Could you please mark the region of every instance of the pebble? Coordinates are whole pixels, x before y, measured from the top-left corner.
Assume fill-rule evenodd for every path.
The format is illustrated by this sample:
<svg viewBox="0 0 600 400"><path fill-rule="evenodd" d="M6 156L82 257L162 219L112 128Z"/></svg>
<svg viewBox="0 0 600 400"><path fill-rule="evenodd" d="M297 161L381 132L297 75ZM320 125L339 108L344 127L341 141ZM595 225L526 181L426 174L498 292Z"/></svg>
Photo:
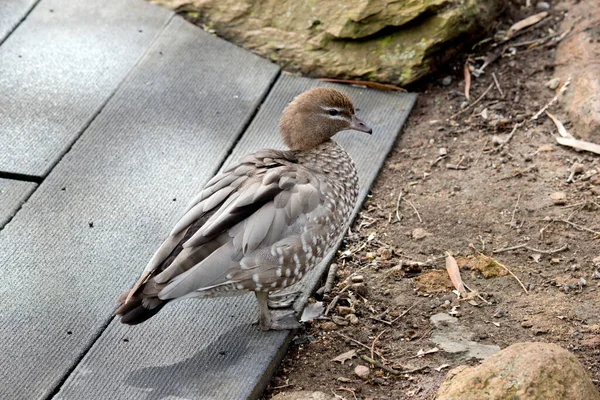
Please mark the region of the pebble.
<svg viewBox="0 0 600 400"><path fill-rule="evenodd" d="M359 324L359 320L357 316L354 314L350 314L346 316L346 319L351 323L349 324L355 325Z"/></svg>
<svg viewBox="0 0 600 400"><path fill-rule="evenodd" d="M328 321L321 323L321 327L323 331L332 331L337 330L338 327L334 322Z"/></svg>
<svg viewBox="0 0 600 400"><path fill-rule="evenodd" d="M347 315L353 313L354 313L354 309L352 307L344 306L339 306L337 307L339 315Z"/></svg>
<svg viewBox="0 0 600 400"><path fill-rule="evenodd" d="M544 11L550 9L550 4L547 2L539 2L536 4L536 8L539 10Z"/></svg>
<svg viewBox="0 0 600 400"><path fill-rule="evenodd" d="M350 323L343 318L339 316L333 316L332 319L334 323L335 324L341 326L346 326Z"/></svg>
<svg viewBox="0 0 600 400"><path fill-rule="evenodd" d="M443 156L442 157L447 155L447 149L442 147L442 148L439 149L439 156Z"/></svg>
<svg viewBox="0 0 600 400"><path fill-rule="evenodd" d="M531 328L533 326L532 322L528 321L523 321L521 324L522 327L525 328Z"/></svg>
<svg viewBox="0 0 600 400"><path fill-rule="evenodd" d="M555 192L549 195L552 200L554 205L563 205L567 203L566 194L563 192Z"/></svg>
<svg viewBox="0 0 600 400"><path fill-rule="evenodd" d="M599 270L595 270L597 271L594 271L593 278L594 279L600 279L600 272Z"/></svg>
<svg viewBox="0 0 600 400"><path fill-rule="evenodd" d="M351 279L352 282L355 283L363 282L364 280L364 276L360 275L354 275L356 276L352 276Z"/></svg>
<svg viewBox="0 0 600 400"><path fill-rule="evenodd" d="M441 83L442 83L443 86L449 86L452 82L452 76L447 76L443 78Z"/></svg>
<svg viewBox="0 0 600 400"><path fill-rule="evenodd" d="M370 374L370 370L368 367L361 365L355 366L354 373L362 379L368 379Z"/></svg>
<svg viewBox="0 0 600 400"><path fill-rule="evenodd" d="M558 78L553 78L546 83L545 86L552 90L555 90L558 86L560 83L560 79Z"/></svg>

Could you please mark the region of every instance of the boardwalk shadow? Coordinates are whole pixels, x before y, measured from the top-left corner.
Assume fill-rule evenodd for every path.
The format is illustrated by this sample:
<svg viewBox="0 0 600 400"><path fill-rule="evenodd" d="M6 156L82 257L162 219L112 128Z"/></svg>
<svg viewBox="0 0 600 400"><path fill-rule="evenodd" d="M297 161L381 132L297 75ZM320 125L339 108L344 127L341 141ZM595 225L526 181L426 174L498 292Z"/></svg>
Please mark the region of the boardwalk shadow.
<svg viewBox="0 0 600 400"><path fill-rule="evenodd" d="M244 392L249 393L255 385L260 376L266 366L258 365L254 368L242 367L243 363L254 363L256 354L252 350L252 343L260 343L262 335L266 334L256 329L248 330L238 327L234 327L213 340L191 357L180 362L168 365L144 368L129 373L125 381L127 385L139 388L148 393L147 400L159 400L167 398L204 399L213 399L234 398L236 393ZM256 371L257 376L239 376L245 370ZM262 342L264 347L264 336Z"/></svg>

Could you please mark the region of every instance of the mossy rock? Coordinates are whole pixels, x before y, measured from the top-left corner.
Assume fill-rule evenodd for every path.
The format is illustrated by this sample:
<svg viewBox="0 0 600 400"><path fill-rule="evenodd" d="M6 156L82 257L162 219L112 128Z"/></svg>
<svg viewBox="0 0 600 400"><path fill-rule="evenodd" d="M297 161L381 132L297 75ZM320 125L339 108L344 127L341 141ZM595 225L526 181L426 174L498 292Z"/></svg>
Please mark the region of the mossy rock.
<svg viewBox="0 0 600 400"><path fill-rule="evenodd" d="M483 35L502 9L502 0L344 0L153 0L159 4L190 13L204 26L209 26L216 34L277 63L285 69L300 72L306 76L352 79L362 79L406 85L433 71L437 65L447 60L465 45L475 41Z"/></svg>

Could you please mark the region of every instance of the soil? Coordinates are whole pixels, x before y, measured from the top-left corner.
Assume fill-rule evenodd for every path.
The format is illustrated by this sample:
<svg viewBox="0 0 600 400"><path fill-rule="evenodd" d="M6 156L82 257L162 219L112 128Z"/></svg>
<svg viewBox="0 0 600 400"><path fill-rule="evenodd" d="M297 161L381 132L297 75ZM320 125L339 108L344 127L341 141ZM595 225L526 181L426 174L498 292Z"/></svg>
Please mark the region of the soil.
<svg viewBox="0 0 600 400"><path fill-rule="evenodd" d="M600 174L589 176L600 169L600 156L574 151L556 144L557 128L545 114L533 122L530 118L553 98L557 92L545 86L553 77L555 46L516 45L558 32L565 10L551 2L550 17L509 42L503 56L491 63L479 77L471 77L471 104L492 86L478 103L465 110L460 107L465 100L464 58L410 91L419 92L418 102L378 179L337 256L338 271L333 290L324 296L314 295L314 300L329 305L337 295L339 300L326 317L306 324L296 337L264 396L265 400L283 391L317 390L346 399L433 399L448 370L462 364L477 364L477 360L463 361L440 350L417 357L418 352L436 348L430 340L432 326L429 319L432 314L453 312L479 343L506 347L516 342L537 341L557 343L575 354L600 390L600 213ZM457 299L445 268L446 251L457 257L463 281L482 298ZM332 360L349 349L370 357L373 349L375 358L393 369L420 369L415 372L392 374L355 357L342 363ZM491 273L486 280L470 258L482 253L489 256L510 270L512 274ZM512 2L495 31L505 30L516 21L538 12L534 6L527 8ZM490 41L469 54L475 68L481 67L484 57L503 46L493 48ZM548 108L569 130L571 126L558 102ZM353 371L358 364L370 367L369 378L361 379ZM574 182L567 182L574 163L583 164L583 173L574 175ZM517 122L513 137L507 139ZM493 81L496 75L501 92Z"/></svg>

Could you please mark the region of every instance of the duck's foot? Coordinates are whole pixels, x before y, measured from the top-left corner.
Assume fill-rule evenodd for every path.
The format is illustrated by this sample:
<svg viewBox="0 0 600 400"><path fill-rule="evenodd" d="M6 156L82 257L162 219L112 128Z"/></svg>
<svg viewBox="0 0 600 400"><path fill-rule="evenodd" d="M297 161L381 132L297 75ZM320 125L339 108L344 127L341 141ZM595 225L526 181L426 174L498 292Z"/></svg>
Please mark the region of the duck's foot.
<svg viewBox="0 0 600 400"><path fill-rule="evenodd" d="M284 293L273 293L268 296L268 307L271 309L279 309L288 308L292 306L295 301L301 293L301 291L294 291L296 292Z"/></svg>
<svg viewBox="0 0 600 400"><path fill-rule="evenodd" d="M267 293L263 292L257 292L256 295L260 310L260 321L259 321L261 329L265 331L270 330L292 330L300 328L302 325L297 320L297 316L294 310L279 311L277 310L273 311L269 309L269 297Z"/></svg>

